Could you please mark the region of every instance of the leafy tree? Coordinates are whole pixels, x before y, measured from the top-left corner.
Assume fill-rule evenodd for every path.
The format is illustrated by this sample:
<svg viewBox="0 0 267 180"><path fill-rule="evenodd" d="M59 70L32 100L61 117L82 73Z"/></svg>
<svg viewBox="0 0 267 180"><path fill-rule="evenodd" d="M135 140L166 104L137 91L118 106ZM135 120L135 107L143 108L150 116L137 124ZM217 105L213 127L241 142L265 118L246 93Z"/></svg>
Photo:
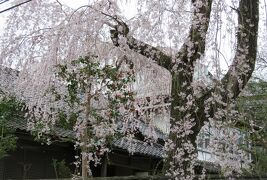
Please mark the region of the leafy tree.
<svg viewBox="0 0 267 180"><path fill-rule="evenodd" d="M16 147L17 138L14 134L14 130L12 127L8 126L8 121L12 121L12 120L20 118L23 116L22 109L23 106L17 101L13 98L2 97L0 101L0 126L1 130L0 143L0 158L3 158L8 152L13 151L17 148Z"/></svg>
<svg viewBox="0 0 267 180"><path fill-rule="evenodd" d="M259 13L259 0L248 0L232 1L229 6L226 1L207 0L177 1L138 1L137 6L137 16L127 21L121 12L118 2L109 0L95 1L76 10L65 7L58 1L33 1L11 13L5 33L2 39L1 60L5 63L19 66L22 70L14 93L22 99L26 100L30 112L34 114L35 119L40 119L44 125L41 132L48 131L50 126L45 124L54 125L56 120L53 116L49 103L53 100L54 96L48 96L47 91L54 82L54 66L63 62L68 64L74 59L92 54L97 55L99 60L105 62L111 60L115 63L125 57L134 61L135 65L149 60L161 67L157 73L166 72L171 76L170 103L170 133L165 145L167 155L166 160L166 174L174 178L194 178L194 164L196 157L196 137L206 122L230 124L235 114L232 107L241 91L246 85L254 70L258 46L257 48ZM222 74L213 75L214 82L210 85L194 80L195 67L198 62L207 58L207 48L212 47L216 55L214 65L218 64L220 51L218 40L218 31L223 31L221 21L226 21L230 24L226 29L229 33L233 32L237 35L232 50L233 54L232 63L227 72L222 78L214 78ZM151 93L147 93L149 103L158 98L157 88L149 87ZM157 83L164 85L166 78L161 77ZM132 116L128 116L128 121L133 121ZM76 86L74 81L68 86ZM138 105L138 93L135 98ZM148 112L156 112L153 108ZM234 17L238 19L236 24ZM216 65L215 70L220 69Z"/></svg>
<svg viewBox="0 0 267 180"><path fill-rule="evenodd" d="M253 169L252 173L255 174L262 175L266 174L267 168L266 170L267 164L267 130L266 117L267 109L266 105L267 91L267 82L260 79L256 79L248 84L242 96L238 100L238 106L239 110L243 116L240 124L240 128L244 129L245 131L250 132L249 129L253 130L248 139L250 146L247 150L251 153L253 161Z"/></svg>

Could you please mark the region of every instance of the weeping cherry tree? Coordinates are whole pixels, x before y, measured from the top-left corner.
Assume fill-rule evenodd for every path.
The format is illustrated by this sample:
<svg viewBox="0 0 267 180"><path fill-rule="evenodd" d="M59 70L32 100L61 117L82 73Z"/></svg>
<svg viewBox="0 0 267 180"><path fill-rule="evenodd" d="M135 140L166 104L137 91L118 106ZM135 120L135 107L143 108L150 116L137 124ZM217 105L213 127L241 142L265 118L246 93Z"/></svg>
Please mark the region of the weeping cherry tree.
<svg viewBox="0 0 267 180"><path fill-rule="evenodd" d="M176 179L194 179L194 169L197 156L197 136L205 124L209 123L215 126L222 126L233 124L236 114L234 107L236 99L245 86L253 73L257 56L260 0L231 0L227 1L213 0L194 0L188 1L180 0L154 1L146 0L133 2L109 0L93 1L75 10L64 5L59 1L34 0L11 11L6 23L6 27L1 39L1 64L8 67L17 68L20 72L14 89L6 87L6 91L14 94L26 104L35 121L28 121L29 129L34 129L34 124L42 122L44 128L40 132L47 132L57 123L59 113L55 109L59 107L63 107L61 103L50 103L56 101L53 95L48 96L47 90L53 87L55 92L68 93L68 89L60 85L55 85L55 73L59 64L70 64L74 60L91 55L97 56L99 63L98 65L111 63L116 64L126 58L134 63L134 72L138 71L137 67L147 66L150 64L157 65L156 74L165 73L156 83L150 83L151 87L143 88L149 92L141 92L149 97L150 103L161 94L156 86L160 84L169 96L170 110L170 130L168 138L165 142L165 163L164 168L166 175ZM196 68L199 63L208 64L210 71L208 80L195 80ZM137 105L140 98L136 92L133 105L137 110L132 110L124 116L124 122L136 121L131 112L138 111ZM227 72L221 71L220 64L224 56L228 56L231 63L227 68ZM88 84L83 88L80 83L75 90L84 89L85 97L90 97ZM227 52L223 51L220 45L223 41L223 36L230 36L231 40L223 45ZM87 119L85 127L91 121L88 113L83 113L86 117L78 115L77 119ZM138 92L138 82L128 89ZM240 172L238 165L231 167L231 172ZM165 88L166 77L172 82ZM63 85L75 85L75 82L64 82ZM241 155L237 159L230 157L231 162L242 159ZM130 18L131 7L135 10L134 15ZM143 80L149 82L153 78ZM121 66L124 71L128 68ZM99 138L106 138L106 136L99 136ZM234 137L233 133L228 138ZM222 157L227 160L227 155ZM145 70L141 74L146 75ZM117 108L125 111L125 108ZM120 103L117 107L124 105Z"/></svg>

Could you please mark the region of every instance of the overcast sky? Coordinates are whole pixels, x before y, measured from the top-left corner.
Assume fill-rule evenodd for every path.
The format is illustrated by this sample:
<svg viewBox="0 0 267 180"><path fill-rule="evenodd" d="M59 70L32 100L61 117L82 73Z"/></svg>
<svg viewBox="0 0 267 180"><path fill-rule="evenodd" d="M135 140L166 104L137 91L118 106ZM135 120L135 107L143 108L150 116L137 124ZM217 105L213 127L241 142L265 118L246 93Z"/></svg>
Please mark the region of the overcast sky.
<svg viewBox="0 0 267 180"><path fill-rule="evenodd" d="M133 1L124 1L124 3L119 3L119 4L122 8L124 11L122 12L128 19L134 16L137 12L137 8L135 8L136 6L137 1L135 0L131 0ZM88 1L90 0L78 0L80 1L74 0L61 0L59 1L63 3L62 4L68 5L68 6L73 8L75 9L80 7L80 6L88 4ZM130 7L132 8L129 8Z"/></svg>

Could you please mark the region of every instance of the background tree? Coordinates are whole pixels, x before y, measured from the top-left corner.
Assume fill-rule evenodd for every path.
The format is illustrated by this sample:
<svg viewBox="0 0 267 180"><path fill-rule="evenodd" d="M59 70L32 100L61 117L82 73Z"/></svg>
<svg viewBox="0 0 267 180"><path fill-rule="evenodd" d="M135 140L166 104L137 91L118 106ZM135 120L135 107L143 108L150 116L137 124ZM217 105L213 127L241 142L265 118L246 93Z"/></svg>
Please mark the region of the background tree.
<svg viewBox="0 0 267 180"><path fill-rule="evenodd" d="M251 172L253 174L262 175L266 175L267 155L267 138L266 109L267 111L266 104L266 99L267 85L266 81L259 79L252 79L248 84L244 92L238 99L238 107L239 111L242 115L241 123L239 124L240 128L247 132L251 132L247 129L252 129L253 133L249 134L249 138L247 140L251 147L247 149L251 154L253 161L253 168Z"/></svg>
<svg viewBox="0 0 267 180"><path fill-rule="evenodd" d="M166 173L175 178L183 177L188 178L194 177L194 164L196 157L196 137L205 123L209 121L226 123L231 120L230 115L234 114L231 110L234 102L250 78L255 66L257 51L259 12L259 0L247 0L233 1L229 4L224 1L209 0L175 1L140 1L136 4L137 8L137 14L133 19L127 20L121 11L120 4L116 1L93 1L88 5L75 10L63 6L58 2L36 0L29 3L12 12L7 22L7 29L2 37L1 50L1 59L5 65L17 66L22 69L15 92L16 96L27 101L27 105L30 111L38 118L42 113L36 110L40 109L44 112L50 112L49 101L44 95L54 78L54 66L62 62L68 62L79 57L94 53L102 61L119 58L125 55L137 65L149 60L163 67L158 71L170 73L171 77L170 104L170 121L171 125L169 138L165 144L167 154L166 163ZM232 50L234 53L231 64L226 74L221 78L215 79L213 85L208 85L194 81L195 66L198 62L207 59L207 48L215 44L215 54L218 54L218 30L224 31L220 25L223 20L230 23L229 29L236 35ZM152 100L159 94L156 89L149 94ZM56 121L48 116L42 118L42 122ZM228 15L224 20L223 13ZM237 15L238 23L234 22ZM159 79L159 83L166 79ZM109 43L111 38L113 45Z"/></svg>
<svg viewBox="0 0 267 180"><path fill-rule="evenodd" d="M9 121L13 119L21 119L24 115L23 110L22 112L23 105L17 101L16 102L15 98L11 98L5 97L1 92L0 99L0 115L1 113L0 120L0 129L1 127L0 134L1 132L0 139L0 159L6 156L10 151L14 151L16 148L17 138L14 134L14 129L12 129L9 125L8 121Z"/></svg>

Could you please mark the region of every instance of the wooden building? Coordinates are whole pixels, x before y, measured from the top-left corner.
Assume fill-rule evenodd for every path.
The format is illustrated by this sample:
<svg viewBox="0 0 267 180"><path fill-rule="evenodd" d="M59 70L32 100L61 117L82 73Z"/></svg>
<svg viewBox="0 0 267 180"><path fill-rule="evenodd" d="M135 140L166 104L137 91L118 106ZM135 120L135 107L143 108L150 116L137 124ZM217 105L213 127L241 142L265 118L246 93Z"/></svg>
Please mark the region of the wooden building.
<svg viewBox="0 0 267 180"><path fill-rule="evenodd" d="M74 156L80 153L74 149L74 144L72 141L74 136L74 132L69 130L65 130L58 128L52 133L49 135L54 142L50 145L33 140L35 139L30 133L26 131L26 120L14 120L8 122L8 126L17 129L15 133L18 138L17 147L16 151L9 153L7 156L0 160L0 179L6 180L7 179L27 179L50 178L55 178L60 177L53 163L53 159L59 161L64 160L66 167L73 173L77 172L74 163L75 161ZM123 138L114 140L111 148L111 152L107 154L103 158L102 164L96 167L91 164L91 168L93 172L93 176L114 176L147 175L153 175L159 173L163 164L162 158L164 153L162 143L166 136L165 134L157 130L156 132L159 138L159 142L148 145L142 139L142 135L147 128L145 124L140 123L138 136L134 141L130 142ZM205 168L209 170L210 173L216 173L216 167L211 163L203 161L199 161L199 167L205 166ZM134 148L134 153L130 154L127 150L131 147Z"/></svg>

